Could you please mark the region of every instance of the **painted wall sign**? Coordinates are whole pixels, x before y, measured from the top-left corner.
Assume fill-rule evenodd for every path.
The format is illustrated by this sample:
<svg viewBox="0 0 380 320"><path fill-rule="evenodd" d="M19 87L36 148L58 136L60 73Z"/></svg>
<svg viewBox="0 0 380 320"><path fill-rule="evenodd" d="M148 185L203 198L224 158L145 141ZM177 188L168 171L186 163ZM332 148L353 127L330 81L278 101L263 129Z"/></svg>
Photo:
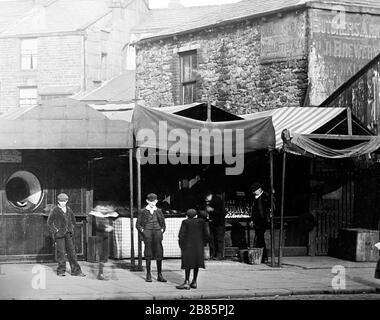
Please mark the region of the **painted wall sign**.
<svg viewBox="0 0 380 320"><path fill-rule="evenodd" d="M361 69L367 63L373 59L380 51L380 17L374 15L349 13L315 9L310 11L311 37L309 71L312 85L311 90L310 101L312 105L319 105L341 85Z"/></svg>
<svg viewBox="0 0 380 320"><path fill-rule="evenodd" d="M21 163L22 161L22 155L20 151L14 150L0 150L0 163Z"/></svg>
<svg viewBox="0 0 380 320"><path fill-rule="evenodd" d="M305 38L306 27L305 14L300 15L292 15L262 23L261 28L261 49L260 62L266 62L283 61L289 59L301 58L305 56L306 52L306 36Z"/></svg>

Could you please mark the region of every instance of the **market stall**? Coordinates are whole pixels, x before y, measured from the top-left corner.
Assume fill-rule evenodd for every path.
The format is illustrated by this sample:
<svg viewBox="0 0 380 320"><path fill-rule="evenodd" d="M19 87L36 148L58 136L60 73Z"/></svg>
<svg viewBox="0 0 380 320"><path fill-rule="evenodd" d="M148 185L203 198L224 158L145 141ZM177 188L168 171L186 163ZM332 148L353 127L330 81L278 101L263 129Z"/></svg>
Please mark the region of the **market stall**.
<svg viewBox="0 0 380 320"><path fill-rule="evenodd" d="M0 261L26 260L37 261L53 261L55 252L52 238L47 228L46 221L51 207L56 204L56 194L63 192L69 194L69 205L76 215L75 238L76 250L80 259L86 259L88 234L87 214L92 206L92 190L88 178L89 174L88 167L89 161L98 154L131 148L132 144L132 129L125 121L111 120L87 105L71 99L60 99L49 103L27 108L18 108L0 116L0 175L2 179L0 185Z"/></svg>
<svg viewBox="0 0 380 320"><path fill-rule="evenodd" d="M161 183L160 191L168 186L168 182L174 176L177 184L176 188L163 192L163 198L169 197L178 203L174 215L168 215L168 219L183 219L183 215L189 204L196 203L201 193L196 191L202 180L211 183L214 179L214 186L219 186L223 191L223 185L227 183L226 176L240 176L244 170L244 159L246 154L273 149L274 145L274 130L270 117L252 120L239 120L235 118L230 121L216 121L198 120L164 112L156 109L137 106L134 110L132 121L138 149L137 158L138 162L137 171L147 166L159 171L165 166L173 166L176 173L166 177ZM140 177L137 190L141 201L141 193L151 192L155 191L150 183L149 189L142 189L143 184ZM178 240L178 230L172 230L176 247ZM213 140L209 137L214 134L220 134ZM146 181L156 181L149 175ZM211 174L210 171L220 171L217 175ZM139 247L139 257L141 257L142 247ZM257 177L251 178L250 184ZM266 174L271 177L269 169ZM236 161L231 163L231 158ZM167 237L172 237L168 232Z"/></svg>

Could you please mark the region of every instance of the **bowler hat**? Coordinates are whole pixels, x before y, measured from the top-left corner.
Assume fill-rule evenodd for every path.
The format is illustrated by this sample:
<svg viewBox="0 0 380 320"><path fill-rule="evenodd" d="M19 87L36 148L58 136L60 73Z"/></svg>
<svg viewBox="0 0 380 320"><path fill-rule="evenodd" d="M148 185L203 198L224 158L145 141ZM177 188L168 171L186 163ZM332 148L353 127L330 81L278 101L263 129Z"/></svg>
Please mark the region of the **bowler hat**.
<svg viewBox="0 0 380 320"><path fill-rule="evenodd" d="M60 193L57 197L58 200L68 200L69 199L68 195L64 193Z"/></svg>
<svg viewBox="0 0 380 320"><path fill-rule="evenodd" d="M146 198L148 201L153 201L157 200L157 195L154 193L149 193Z"/></svg>
<svg viewBox="0 0 380 320"><path fill-rule="evenodd" d="M261 184L258 182L256 182L252 184L251 189L253 192L261 188Z"/></svg>

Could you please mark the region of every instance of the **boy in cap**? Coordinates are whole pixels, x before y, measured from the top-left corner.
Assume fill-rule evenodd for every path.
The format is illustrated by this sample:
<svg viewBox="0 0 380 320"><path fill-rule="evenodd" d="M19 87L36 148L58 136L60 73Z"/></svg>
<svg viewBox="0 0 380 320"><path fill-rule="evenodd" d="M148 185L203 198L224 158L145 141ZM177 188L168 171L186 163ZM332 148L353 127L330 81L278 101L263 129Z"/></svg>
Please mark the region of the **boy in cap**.
<svg viewBox="0 0 380 320"><path fill-rule="evenodd" d="M66 268L66 264L65 253L67 255L71 269L71 275L76 276L85 276L82 271L78 263L73 240L75 221L75 216L72 210L67 205L68 199L68 195L64 193L60 193L57 197L58 205L53 208L50 213L47 222L49 229L53 235L53 238L56 244L58 265L57 272L57 276L65 276Z"/></svg>
<svg viewBox="0 0 380 320"><path fill-rule="evenodd" d="M157 201L157 195L153 193L149 193L146 198L147 206L138 213L136 227L142 237L145 246L144 255L146 262L146 282L152 282L151 273L151 260L156 258L157 269L158 275L157 280L160 282L165 282L167 281L162 275L163 246L162 247L163 234L166 228L164 215L161 210L156 207Z"/></svg>

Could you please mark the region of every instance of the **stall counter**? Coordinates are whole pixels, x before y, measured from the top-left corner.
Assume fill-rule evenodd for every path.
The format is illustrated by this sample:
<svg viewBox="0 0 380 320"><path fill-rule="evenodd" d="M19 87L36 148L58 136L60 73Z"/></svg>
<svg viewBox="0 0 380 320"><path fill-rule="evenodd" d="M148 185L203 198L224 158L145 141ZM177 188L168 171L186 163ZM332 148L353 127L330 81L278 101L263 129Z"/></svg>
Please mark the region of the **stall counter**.
<svg viewBox="0 0 380 320"><path fill-rule="evenodd" d="M112 233L111 250L111 258L118 259L126 259L131 257L131 241L130 222L131 218L127 217L120 217L113 222L114 230ZM164 258L181 258L181 251L178 242L178 235L182 221L186 218L185 215L176 216L172 216L165 216L166 230L163 237ZM134 238L134 251L135 259L138 255L138 232L135 227L137 219L135 217L133 222L134 232L133 231ZM142 241L142 255L144 255L144 244Z"/></svg>

